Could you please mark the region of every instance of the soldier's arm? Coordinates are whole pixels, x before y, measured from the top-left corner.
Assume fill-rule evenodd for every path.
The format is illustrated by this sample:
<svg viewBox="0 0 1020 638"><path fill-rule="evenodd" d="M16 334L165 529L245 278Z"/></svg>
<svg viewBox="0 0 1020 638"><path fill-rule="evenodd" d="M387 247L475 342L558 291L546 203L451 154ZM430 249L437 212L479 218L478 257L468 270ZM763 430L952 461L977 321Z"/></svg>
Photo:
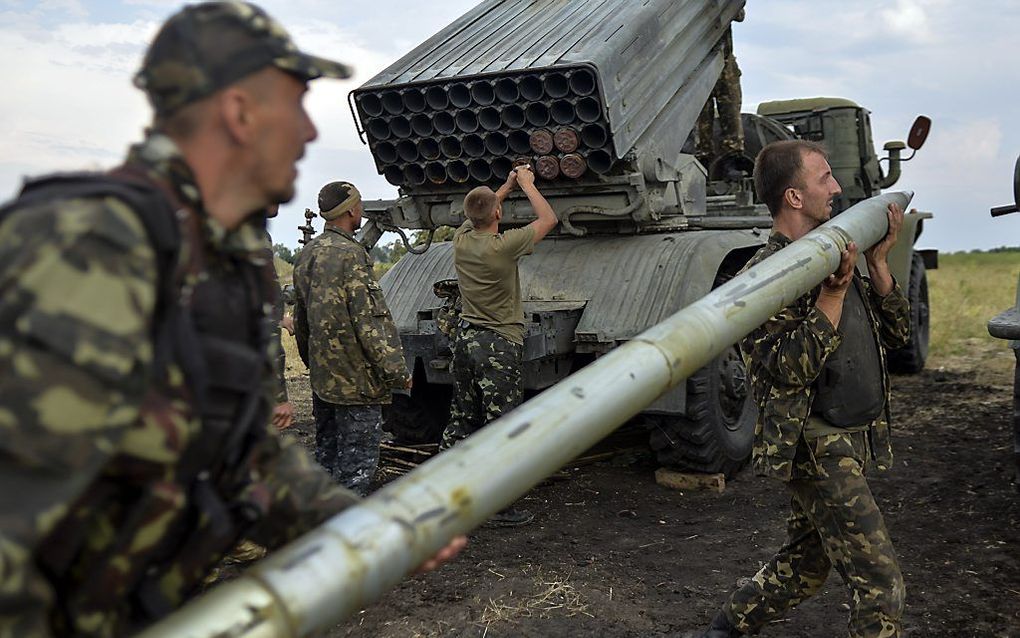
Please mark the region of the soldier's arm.
<svg viewBox="0 0 1020 638"><path fill-rule="evenodd" d="M371 266L367 261L351 259L347 277L344 282L344 286L347 308L357 339L368 362L377 370L384 381L392 389L402 389L408 386L410 378L405 362L397 330Z"/></svg>
<svg viewBox="0 0 1020 638"><path fill-rule="evenodd" d="M301 254L295 267L294 274L294 285L295 301L293 313L294 334L299 355L306 367L309 367L308 345L309 335L307 308L305 297L308 291L306 283L298 279L308 277L303 271L304 266Z"/></svg>
<svg viewBox="0 0 1020 638"><path fill-rule="evenodd" d="M838 346L841 339L830 321L817 306L810 306L807 312L803 313L794 305L784 309L742 340L741 347L744 354L762 368L773 383L791 387L806 387L813 383L821 371L827 358Z"/></svg>
<svg viewBox="0 0 1020 638"><path fill-rule="evenodd" d="M271 432L261 446L256 462L261 476L269 489L270 505L268 516L247 535L254 541L270 548L275 548L309 531L333 515L361 500L357 495L341 487L317 464L313 461L306 450L292 438Z"/></svg>
<svg viewBox="0 0 1020 638"><path fill-rule="evenodd" d="M903 223L904 212L897 204L890 203L887 211L888 229L885 237L865 252L868 265L869 278L865 281L872 307L878 316L881 342L888 348L899 348L908 344L910 335L910 321L909 304L891 273L888 263L888 254L895 245Z"/></svg>
<svg viewBox="0 0 1020 638"><path fill-rule="evenodd" d="M544 238L559 222L555 212L547 201L534 184L535 178L533 172L528 167L518 167L517 172L517 183L528 198L531 205L538 218L528 225L533 231L534 236L533 243L536 244Z"/></svg>
<svg viewBox="0 0 1020 638"><path fill-rule="evenodd" d="M73 202L63 206L66 211L76 204L81 208L57 221L52 210L26 210L0 226L0 365L0 485L4 485L0 503L0 636L49 636L48 614L55 595L35 559L41 541L52 531L122 443L124 432L136 422L152 355L149 333L155 300L156 270L154 255L134 214L121 203L108 200L107 206L96 202Z"/></svg>
<svg viewBox="0 0 1020 638"><path fill-rule="evenodd" d="M286 363L286 357L282 342L282 333L281 324L284 313L284 303L281 289L280 289L278 276L273 266L272 272L276 286L276 295L271 332L270 348L275 368L276 384L276 404L282 404L288 402L288 394L285 375Z"/></svg>

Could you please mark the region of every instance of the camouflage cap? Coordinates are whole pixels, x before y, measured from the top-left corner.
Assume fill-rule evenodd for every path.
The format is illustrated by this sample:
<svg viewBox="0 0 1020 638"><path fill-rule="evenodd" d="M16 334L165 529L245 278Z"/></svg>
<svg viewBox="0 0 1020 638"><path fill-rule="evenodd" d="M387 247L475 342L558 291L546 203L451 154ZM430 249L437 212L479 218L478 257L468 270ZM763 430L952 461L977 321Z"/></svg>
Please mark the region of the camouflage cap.
<svg viewBox="0 0 1020 638"><path fill-rule="evenodd" d="M319 213L325 220L332 220L349 211L361 202L361 194L353 184L344 181L330 182L321 188L318 197Z"/></svg>
<svg viewBox="0 0 1020 638"><path fill-rule="evenodd" d="M157 115L164 116L185 105L210 95L252 73L273 65L306 81L321 77L346 78L351 76L350 68L340 63L306 54L298 50L283 27L256 5L244 2L230 1L188 5L167 20L149 47L141 69L134 78L134 85L145 91Z"/></svg>

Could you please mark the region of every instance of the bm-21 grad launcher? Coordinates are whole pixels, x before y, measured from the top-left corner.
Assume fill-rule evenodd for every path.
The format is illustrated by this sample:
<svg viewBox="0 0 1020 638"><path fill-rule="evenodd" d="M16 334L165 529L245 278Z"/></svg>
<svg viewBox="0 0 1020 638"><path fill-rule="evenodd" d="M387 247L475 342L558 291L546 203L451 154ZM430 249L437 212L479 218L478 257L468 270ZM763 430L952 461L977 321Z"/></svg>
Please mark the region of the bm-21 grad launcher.
<svg viewBox="0 0 1020 638"><path fill-rule="evenodd" d="M748 176L709 183L705 168L689 153L691 132L724 67L722 41L745 2L713 0L486 0L352 93L351 106L380 173L401 191L399 200L366 202L367 225L360 238L371 246L385 230L417 229L428 233L426 247L414 248L382 278L381 285L396 322L414 382L410 395L395 395L386 426L404 440L437 441L447 420L451 393L450 340L436 322L456 302L455 287L434 284L455 277L450 242L431 242L432 233L441 226L458 226L464 221L463 196L477 184L501 184L518 161L534 166L539 187L561 219L559 228L519 264L527 324L522 377L526 393L541 391L700 298L737 272L765 240L772 218L754 199ZM644 410L641 419L661 462L697 470L732 473L749 457L756 409L746 389L744 364L735 346ZM901 141L890 154L889 175L878 170L866 111L847 100L770 102L769 116L744 114L749 157L768 142L802 135L828 143L843 184L857 186L843 204L850 205L891 185L899 174ZM527 200L518 191L503 203L503 226L521 226L535 219ZM908 282L912 263L908 240L902 260ZM915 237L916 218L903 235Z"/></svg>

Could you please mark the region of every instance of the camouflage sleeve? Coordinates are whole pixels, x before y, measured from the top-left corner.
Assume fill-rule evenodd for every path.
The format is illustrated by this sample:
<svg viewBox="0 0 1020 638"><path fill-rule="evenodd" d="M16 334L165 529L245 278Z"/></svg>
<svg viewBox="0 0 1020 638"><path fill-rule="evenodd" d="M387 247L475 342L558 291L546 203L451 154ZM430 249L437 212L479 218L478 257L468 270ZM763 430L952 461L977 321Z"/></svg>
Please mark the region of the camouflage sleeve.
<svg viewBox="0 0 1020 638"><path fill-rule="evenodd" d="M0 229L0 371L0 485L4 485L0 506L0 636L46 636L50 633L47 617L55 595L34 560L38 547L118 448L125 432L136 420L152 355L149 331L155 300L156 274L155 257L133 212L118 201L110 199L102 201L75 200L62 205L60 215L50 208L28 209L9 218Z"/></svg>
<svg viewBox="0 0 1020 638"><path fill-rule="evenodd" d="M398 333L380 287L376 280L370 264L367 259L363 262L354 261L349 264L350 274L344 281L348 311L350 315L357 339L367 360L391 389L401 389L406 387L410 379L403 355Z"/></svg>
<svg viewBox="0 0 1020 638"><path fill-rule="evenodd" d="M276 380L276 390L275 399L277 404L286 403L288 399L288 394L285 375L286 367L286 355L283 347L281 323L284 313L284 304L282 291L278 294L274 308L271 341L271 351L274 361ZM277 277L276 284L279 290L279 282Z"/></svg>
<svg viewBox="0 0 1020 638"><path fill-rule="evenodd" d="M911 327L909 303L900 286L894 279L894 286L892 291L884 297L880 296L874 289L869 279L864 280L872 306L879 321L880 337L882 344L888 349L896 349L904 347L909 344Z"/></svg>
<svg viewBox="0 0 1020 638"><path fill-rule="evenodd" d="M297 347L299 355L305 366L309 366L308 346L309 336L308 319L306 297L308 293L307 268L305 260L307 256L304 252L310 250L306 247L298 257L293 275L294 289L294 328Z"/></svg>
<svg viewBox="0 0 1020 638"><path fill-rule="evenodd" d="M811 303L806 313L801 310L801 304L794 304L784 309L746 337L741 343L742 352L775 384L791 387L806 387L812 384L822 369L827 358L839 345L841 338L826 316Z"/></svg>
<svg viewBox="0 0 1020 638"><path fill-rule="evenodd" d="M262 523L247 534L251 540L271 548L275 548L309 531L333 515L361 500L355 494L337 485L327 473L311 459L306 450L290 436L279 435L272 429L264 443L264 448L258 461L260 472L271 493L270 510Z"/></svg>

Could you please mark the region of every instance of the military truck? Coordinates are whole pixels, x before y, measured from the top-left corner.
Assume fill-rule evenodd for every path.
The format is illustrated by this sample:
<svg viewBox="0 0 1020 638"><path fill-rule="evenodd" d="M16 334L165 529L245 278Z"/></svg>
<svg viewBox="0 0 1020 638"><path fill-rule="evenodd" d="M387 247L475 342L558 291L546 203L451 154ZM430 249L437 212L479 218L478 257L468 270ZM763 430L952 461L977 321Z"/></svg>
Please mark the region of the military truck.
<svg viewBox="0 0 1020 638"><path fill-rule="evenodd" d="M560 227L519 264L527 324L523 372L525 393L538 393L694 301L734 275L766 240L772 219L756 198L747 172L714 176L690 153L692 129L724 66L721 42L744 2L713 0L528 0L486 0L353 92L349 103L363 141L369 145L379 173L400 190L398 200L366 202L367 225L360 238L370 246L385 232L424 231L429 241L410 250L380 281L398 327L413 380L410 395L397 395L387 415L388 428L404 440L436 441L447 421L451 393L450 338L440 329L456 302L455 287L433 285L455 277L451 243L430 241L436 229L464 222L463 195L477 184L501 184L517 161L535 166L539 185L560 218ZM747 389L744 362L735 346L647 409L640 419L661 462L699 471L734 473L749 456L756 410ZM815 98L767 103L743 117L748 159L769 142L797 137L823 142L844 192L834 207L840 210L895 184L900 174L904 142L890 142L881 161L874 151L868 110L846 99ZM910 214L891 262L896 278L908 286L913 305L914 343L894 357L901 370L920 371L928 350L926 255L911 248L929 214ZM535 219L526 199L518 193L503 203L503 225L519 227ZM908 140L915 151L923 143L929 121L919 117Z"/></svg>
<svg viewBox="0 0 1020 638"><path fill-rule="evenodd" d="M1014 486L1020 492L1020 283L1018 283L1016 294L1016 301L1013 307L1005 310L997 315L988 322L988 331L994 337L1007 340L1017 360L1014 372L1013 406L1014 462L1015 467ZM995 217L1020 211L1020 157L1018 157L1014 170L1013 191L1015 203L990 209L991 215Z"/></svg>

